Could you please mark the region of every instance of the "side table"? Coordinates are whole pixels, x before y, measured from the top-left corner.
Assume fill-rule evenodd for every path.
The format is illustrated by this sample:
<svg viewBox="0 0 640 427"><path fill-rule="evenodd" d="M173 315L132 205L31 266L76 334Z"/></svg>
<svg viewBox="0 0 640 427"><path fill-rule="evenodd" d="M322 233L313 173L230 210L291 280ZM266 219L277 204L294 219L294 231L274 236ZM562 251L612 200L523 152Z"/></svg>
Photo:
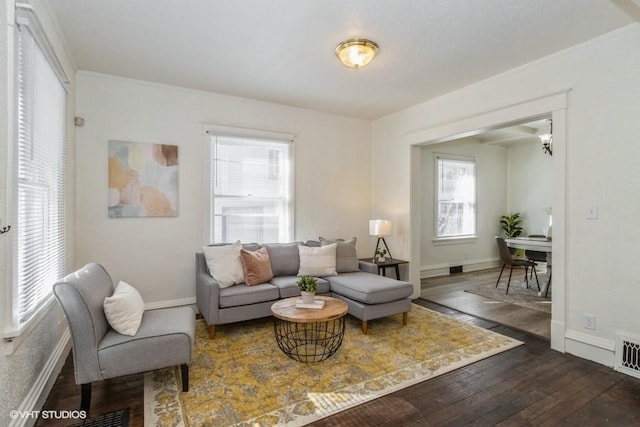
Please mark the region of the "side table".
<svg viewBox="0 0 640 427"><path fill-rule="evenodd" d="M359 259L359 262L365 264L368 270L370 270L377 268L377 273L379 276L382 271L382 275L386 275L386 268L393 267L395 270L397 280L400 280L399 266L403 264L407 264L410 262L402 260L389 258L382 262L377 262L372 258L363 258Z"/></svg>

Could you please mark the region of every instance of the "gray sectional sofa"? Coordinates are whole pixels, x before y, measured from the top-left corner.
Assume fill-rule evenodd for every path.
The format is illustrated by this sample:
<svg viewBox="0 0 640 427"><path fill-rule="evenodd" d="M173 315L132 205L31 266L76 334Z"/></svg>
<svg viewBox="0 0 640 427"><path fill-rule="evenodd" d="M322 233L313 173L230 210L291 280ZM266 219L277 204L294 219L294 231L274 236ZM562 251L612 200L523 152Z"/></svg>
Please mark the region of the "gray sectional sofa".
<svg viewBox="0 0 640 427"><path fill-rule="evenodd" d="M239 284L222 288L209 272L204 253L196 253L196 287L197 307L207 323L210 338L214 338L216 325L220 325L271 316L270 308L277 300L300 295L297 284L300 262L298 245L320 246L321 242L313 241L301 242L266 244L243 244L243 249L254 251L265 246L269 256L273 277L269 282L250 286ZM344 300L349 305L348 313L362 321L362 330L365 335L368 329L368 321L403 312L403 324L407 324L407 319L411 306L411 296L414 288L410 283L381 276L360 269L366 267L358 262L354 249L350 253L348 247L342 247L338 244L336 267L337 275L319 277L317 294L331 296Z"/></svg>

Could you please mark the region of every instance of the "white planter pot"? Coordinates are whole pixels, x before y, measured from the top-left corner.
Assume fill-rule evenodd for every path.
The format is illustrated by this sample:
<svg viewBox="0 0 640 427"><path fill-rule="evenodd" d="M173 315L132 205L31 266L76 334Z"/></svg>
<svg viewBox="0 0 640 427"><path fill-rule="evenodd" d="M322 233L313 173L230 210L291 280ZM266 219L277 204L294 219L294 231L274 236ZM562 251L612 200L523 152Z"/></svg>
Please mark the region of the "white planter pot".
<svg viewBox="0 0 640 427"><path fill-rule="evenodd" d="M315 292L311 292L301 291L302 302L311 304L314 300Z"/></svg>

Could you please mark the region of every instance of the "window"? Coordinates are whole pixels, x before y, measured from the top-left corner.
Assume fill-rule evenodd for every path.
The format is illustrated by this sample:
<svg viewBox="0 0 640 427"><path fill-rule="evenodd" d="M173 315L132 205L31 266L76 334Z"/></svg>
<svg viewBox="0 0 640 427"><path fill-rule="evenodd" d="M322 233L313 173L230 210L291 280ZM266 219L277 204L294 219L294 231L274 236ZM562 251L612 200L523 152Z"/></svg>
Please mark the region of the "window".
<svg viewBox="0 0 640 427"><path fill-rule="evenodd" d="M59 69L52 62L48 47L43 47L35 16L25 17L20 15L18 22L17 41L17 78L18 82L16 172L13 184L16 210L16 235L14 239L13 281L12 298L12 327L19 332L52 297L52 284L66 273L67 263L64 196L66 168L66 92Z"/></svg>
<svg viewBox="0 0 640 427"><path fill-rule="evenodd" d="M292 143L278 140L218 135L212 135L211 139L210 180L211 203L209 218L210 242L217 243L240 241L245 242L282 242L291 241L293 235L292 170Z"/></svg>
<svg viewBox="0 0 640 427"><path fill-rule="evenodd" d="M475 163L473 159L442 155L436 155L436 183L437 187L436 196L436 238L474 237L476 232L476 186Z"/></svg>

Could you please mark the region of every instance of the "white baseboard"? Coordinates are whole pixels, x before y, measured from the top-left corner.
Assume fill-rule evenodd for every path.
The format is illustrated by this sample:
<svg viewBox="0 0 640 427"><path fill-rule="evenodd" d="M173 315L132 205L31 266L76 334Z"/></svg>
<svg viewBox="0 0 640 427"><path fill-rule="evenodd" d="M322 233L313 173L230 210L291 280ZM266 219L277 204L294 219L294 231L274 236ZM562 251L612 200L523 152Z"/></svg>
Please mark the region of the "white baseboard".
<svg viewBox="0 0 640 427"><path fill-rule="evenodd" d="M148 303L145 303L145 310L149 310L172 307L188 305L196 305L196 297L188 297L190 298L185 298L172 300L168 300Z"/></svg>
<svg viewBox="0 0 640 427"><path fill-rule="evenodd" d="M601 338L573 330L567 330L565 333L565 348L566 352L591 361L613 368L614 364L615 348L615 341Z"/></svg>
<svg viewBox="0 0 640 427"><path fill-rule="evenodd" d="M57 344L42 370L36 379L29 392L17 410L23 413L41 410L62 368L71 348L71 341L70 332L67 327ZM10 427L34 426L36 419L33 417L18 417L11 420Z"/></svg>
<svg viewBox="0 0 640 427"><path fill-rule="evenodd" d="M489 259L485 259L466 261L462 263L449 263L426 266L420 266L420 279L449 275L449 271L450 267L463 265L463 272L468 272L481 270L498 267L502 264L498 258L493 258Z"/></svg>

